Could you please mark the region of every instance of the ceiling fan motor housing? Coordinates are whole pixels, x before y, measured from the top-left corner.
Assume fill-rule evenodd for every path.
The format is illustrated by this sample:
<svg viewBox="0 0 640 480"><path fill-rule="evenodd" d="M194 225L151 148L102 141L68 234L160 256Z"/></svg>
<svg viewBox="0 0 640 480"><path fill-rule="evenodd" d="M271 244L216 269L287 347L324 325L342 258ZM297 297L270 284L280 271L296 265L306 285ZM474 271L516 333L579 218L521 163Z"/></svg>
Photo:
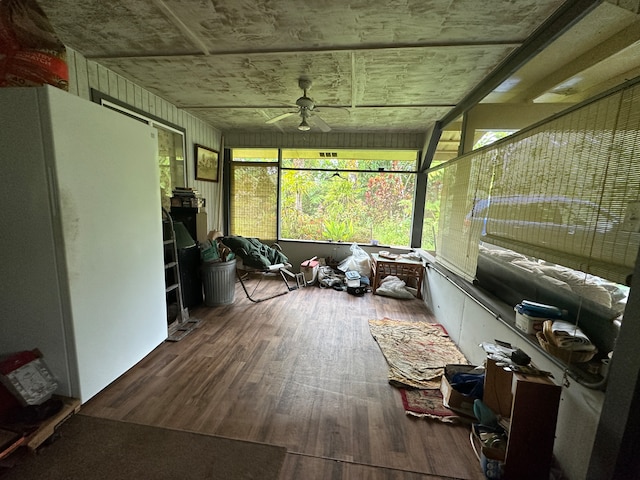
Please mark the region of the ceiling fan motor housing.
<svg viewBox="0 0 640 480"><path fill-rule="evenodd" d="M298 106L303 109L309 110L313 110L314 106L315 106L313 100L305 95L297 99L296 104Z"/></svg>

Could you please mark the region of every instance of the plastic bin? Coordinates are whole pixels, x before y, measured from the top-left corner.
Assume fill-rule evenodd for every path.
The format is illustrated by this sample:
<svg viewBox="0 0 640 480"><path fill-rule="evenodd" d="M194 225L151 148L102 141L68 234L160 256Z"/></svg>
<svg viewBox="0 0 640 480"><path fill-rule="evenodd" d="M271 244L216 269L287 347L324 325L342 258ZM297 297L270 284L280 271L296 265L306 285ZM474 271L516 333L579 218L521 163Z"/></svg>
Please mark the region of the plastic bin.
<svg viewBox="0 0 640 480"><path fill-rule="evenodd" d="M203 264L202 269L202 278L204 289L204 303L208 306L215 306L233 304L235 297L235 280L236 258L225 262L208 262Z"/></svg>

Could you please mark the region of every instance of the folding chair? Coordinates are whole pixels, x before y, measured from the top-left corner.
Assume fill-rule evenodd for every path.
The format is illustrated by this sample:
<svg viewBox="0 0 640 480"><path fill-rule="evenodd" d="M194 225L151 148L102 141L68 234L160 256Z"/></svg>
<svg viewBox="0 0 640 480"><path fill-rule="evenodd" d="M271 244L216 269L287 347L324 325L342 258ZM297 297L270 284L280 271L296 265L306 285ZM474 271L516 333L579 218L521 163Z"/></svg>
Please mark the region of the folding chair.
<svg viewBox="0 0 640 480"><path fill-rule="evenodd" d="M295 273L290 270L292 266L282 251L281 247L276 243L271 246L264 245L258 239L233 236L235 237L224 237L219 240L237 256L236 269L236 275L248 299L255 303L281 296L299 288L306 286L306 282L302 273ZM262 297L256 299L255 295L264 277L277 275L279 274L284 284L285 290ZM250 291L246 281L250 275L258 275L258 280Z"/></svg>

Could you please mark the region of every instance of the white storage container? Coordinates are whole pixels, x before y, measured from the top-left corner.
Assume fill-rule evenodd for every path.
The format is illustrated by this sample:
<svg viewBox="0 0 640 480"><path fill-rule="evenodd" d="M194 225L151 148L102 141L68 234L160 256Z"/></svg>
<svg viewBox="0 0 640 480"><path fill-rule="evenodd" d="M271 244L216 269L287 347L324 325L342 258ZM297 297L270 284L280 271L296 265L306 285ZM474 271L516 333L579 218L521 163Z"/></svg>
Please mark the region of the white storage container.
<svg viewBox="0 0 640 480"><path fill-rule="evenodd" d="M516 311L515 323L515 327L527 334L534 334L537 332L542 331L544 321L550 318L535 317L520 313Z"/></svg>

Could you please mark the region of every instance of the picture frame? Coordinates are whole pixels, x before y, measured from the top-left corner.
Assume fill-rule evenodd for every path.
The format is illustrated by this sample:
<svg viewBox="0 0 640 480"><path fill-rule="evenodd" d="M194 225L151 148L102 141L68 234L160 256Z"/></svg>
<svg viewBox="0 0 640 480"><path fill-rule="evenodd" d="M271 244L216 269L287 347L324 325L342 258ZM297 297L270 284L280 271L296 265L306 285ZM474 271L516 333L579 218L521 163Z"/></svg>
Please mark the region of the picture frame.
<svg viewBox="0 0 640 480"><path fill-rule="evenodd" d="M195 166L195 179L203 181L218 182L219 180L219 152L201 145L195 144L194 152Z"/></svg>

